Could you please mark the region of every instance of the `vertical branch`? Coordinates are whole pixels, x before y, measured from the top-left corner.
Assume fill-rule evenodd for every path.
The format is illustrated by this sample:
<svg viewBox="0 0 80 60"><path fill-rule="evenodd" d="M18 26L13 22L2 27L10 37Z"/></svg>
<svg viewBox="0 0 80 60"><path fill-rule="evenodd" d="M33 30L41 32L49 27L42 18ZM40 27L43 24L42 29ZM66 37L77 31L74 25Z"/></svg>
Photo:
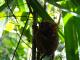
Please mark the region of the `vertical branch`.
<svg viewBox="0 0 80 60"><path fill-rule="evenodd" d="M32 25L33 30L33 34L32 45L32 60L36 60L36 34L35 34L37 30L36 31L37 27L37 13L35 9L32 11L30 4L31 6L30 0L26 0L29 10L33 15L33 27Z"/></svg>
<svg viewBox="0 0 80 60"><path fill-rule="evenodd" d="M40 60L40 53L41 52L37 51L37 60Z"/></svg>
<svg viewBox="0 0 80 60"><path fill-rule="evenodd" d="M46 11L47 6L46 5L46 0L44 0L44 10Z"/></svg>
<svg viewBox="0 0 80 60"><path fill-rule="evenodd" d="M46 7L46 0L44 0L44 4L43 8L46 12L47 5ZM46 20L44 19L46 18L42 18L42 21Z"/></svg>
<svg viewBox="0 0 80 60"><path fill-rule="evenodd" d="M36 33L37 21L36 23L37 18L37 14L35 10L34 9L33 16L33 34L32 47L32 60L36 60L36 37L35 33Z"/></svg>

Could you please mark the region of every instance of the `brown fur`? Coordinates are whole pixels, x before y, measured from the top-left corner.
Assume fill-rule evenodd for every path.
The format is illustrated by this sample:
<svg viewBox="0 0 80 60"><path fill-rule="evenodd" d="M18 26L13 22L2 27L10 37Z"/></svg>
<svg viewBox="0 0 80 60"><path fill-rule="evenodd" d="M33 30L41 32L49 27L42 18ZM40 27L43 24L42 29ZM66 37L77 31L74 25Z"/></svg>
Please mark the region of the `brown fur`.
<svg viewBox="0 0 80 60"><path fill-rule="evenodd" d="M38 31L36 36L37 36L36 42L37 48L40 53L40 54L44 54L49 55L53 54L56 49L58 45L58 32L57 34L58 27L57 29L58 25L55 23L43 22L42 21L39 25Z"/></svg>

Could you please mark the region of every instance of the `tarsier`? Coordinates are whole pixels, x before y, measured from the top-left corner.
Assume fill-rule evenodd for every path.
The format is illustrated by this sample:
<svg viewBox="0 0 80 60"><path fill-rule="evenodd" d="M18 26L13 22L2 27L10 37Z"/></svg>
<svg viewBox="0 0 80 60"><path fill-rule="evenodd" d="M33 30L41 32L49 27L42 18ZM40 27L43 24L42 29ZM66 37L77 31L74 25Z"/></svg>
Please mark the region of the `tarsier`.
<svg viewBox="0 0 80 60"><path fill-rule="evenodd" d="M59 42L58 41L58 26L59 22L57 23L54 22L54 23L46 21L44 22L39 23L38 31L36 37L36 42L37 50L41 53L39 54L52 55L53 54L54 56L54 51L55 51L57 47ZM60 20L60 19L59 18L59 20Z"/></svg>

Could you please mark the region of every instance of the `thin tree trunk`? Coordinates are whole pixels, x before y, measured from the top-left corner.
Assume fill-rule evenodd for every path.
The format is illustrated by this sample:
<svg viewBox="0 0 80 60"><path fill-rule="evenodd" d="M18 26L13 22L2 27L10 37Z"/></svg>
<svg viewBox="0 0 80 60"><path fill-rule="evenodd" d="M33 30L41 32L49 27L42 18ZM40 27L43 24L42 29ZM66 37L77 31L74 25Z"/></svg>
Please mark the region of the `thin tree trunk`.
<svg viewBox="0 0 80 60"><path fill-rule="evenodd" d="M33 12L33 34L32 47L32 60L36 60L36 34L37 22L36 23L37 19L37 14L35 10Z"/></svg>

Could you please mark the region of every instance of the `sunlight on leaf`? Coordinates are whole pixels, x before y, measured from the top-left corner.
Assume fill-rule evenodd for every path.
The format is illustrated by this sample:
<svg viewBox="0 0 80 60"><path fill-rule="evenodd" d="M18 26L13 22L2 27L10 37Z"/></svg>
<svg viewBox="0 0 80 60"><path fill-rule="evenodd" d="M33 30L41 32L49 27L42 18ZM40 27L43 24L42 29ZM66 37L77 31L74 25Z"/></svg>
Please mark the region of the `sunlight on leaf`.
<svg viewBox="0 0 80 60"><path fill-rule="evenodd" d="M24 48L28 48L26 44L25 43L21 43L21 44Z"/></svg>
<svg viewBox="0 0 80 60"><path fill-rule="evenodd" d="M25 11L25 4L23 0L17 0L18 2L18 6L20 10L21 11Z"/></svg>
<svg viewBox="0 0 80 60"><path fill-rule="evenodd" d="M68 13L64 16L63 21L64 19L64 24L65 26L68 21L73 15L69 13Z"/></svg>
<svg viewBox="0 0 80 60"><path fill-rule="evenodd" d="M6 13L4 12L0 12L0 20L3 20L6 15Z"/></svg>
<svg viewBox="0 0 80 60"><path fill-rule="evenodd" d="M25 43L21 43L22 47L24 47L24 48L31 48L29 47L30 46L28 42L25 42ZM25 44L25 43L27 43ZM26 45L27 44L27 45Z"/></svg>
<svg viewBox="0 0 80 60"><path fill-rule="evenodd" d="M79 53L78 52L78 49L76 49L75 54Z"/></svg>
<svg viewBox="0 0 80 60"><path fill-rule="evenodd" d="M33 16L30 12L30 17L34 17Z"/></svg>
<svg viewBox="0 0 80 60"><path fill-rule="evenodd" d="M61 5L62 4L66 4L66 1L59 1L61 2L56 2Z"/></svg>
<svg viewBox="0 0 80 60"><path fill-rule="evenodd" d="M13 30L15 26L12 22L13 21L9 21L6 25L6 31L10 31L9 32Z"/></svg>
<svg viewBox="0 0 80 60"><path fill-rule="evenodd" d="M22 12L20 10L19 12L15 12L16 17L17 16L21 16L22 14Z"/></svg>
<svg viewBox="0 0 80 60"><path fill-rule="evenodd" d="M14 12L14 13L16 17L16 18L20 20L21 16L23 12L21 11L17 11L19 12Z"/></svg>
<svg viewBox="0 0 80 60"><path fill-rule="evenodd" d="M0 6L4 4L6 2L4 0L0 0Z"/></svg>
<svg viewBox="0 0 80 60"><path fill-rule="evenodd" d="M16 12L20 11L19 10L19 8L17 7L13 10Z"/></svg>
<svg viewBox="0 0 80 60"><path fill-rule="evenodd" d="M75 11L77 11L77 8L71 8L70 10L74 12Z"/></svg>

